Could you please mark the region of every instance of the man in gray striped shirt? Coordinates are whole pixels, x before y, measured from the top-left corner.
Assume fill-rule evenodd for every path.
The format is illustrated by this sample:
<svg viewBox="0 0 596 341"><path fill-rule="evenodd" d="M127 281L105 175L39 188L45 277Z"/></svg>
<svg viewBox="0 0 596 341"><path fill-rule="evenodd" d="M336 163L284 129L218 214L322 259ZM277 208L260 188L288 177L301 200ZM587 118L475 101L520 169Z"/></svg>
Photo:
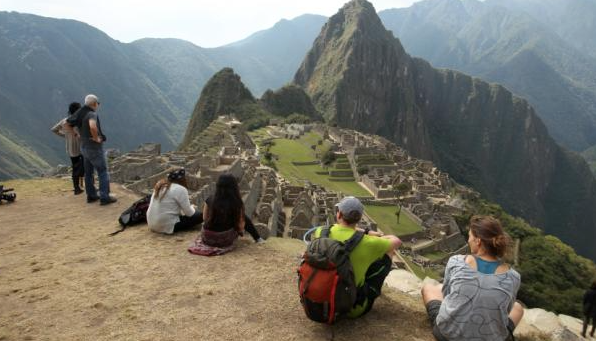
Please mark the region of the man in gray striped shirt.
<svg viewBox="0 0 596 341"><path fill-rule="evenodd" d="M52 127L51 131L60 136L65 138L66 151L71 160L72 168L72 179L74 190L74 194L77 195L83 192L80 186L84 175L83 158L80 149L80 137L77 128L72 129L68 129L66 121L68 117L65 117ZM72 102L69 106L68 112L69 116L73 115L81 106L81 104L77 102Z"/></svg>

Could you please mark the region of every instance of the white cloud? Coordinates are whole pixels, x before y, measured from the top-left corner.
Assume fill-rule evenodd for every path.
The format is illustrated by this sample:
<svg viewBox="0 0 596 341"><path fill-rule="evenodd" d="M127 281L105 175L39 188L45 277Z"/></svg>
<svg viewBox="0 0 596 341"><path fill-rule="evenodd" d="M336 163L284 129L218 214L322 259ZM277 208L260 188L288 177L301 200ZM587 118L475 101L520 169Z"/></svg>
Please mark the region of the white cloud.
<svg viewBox="0 0 596 341"><path fill-rule="evenodd" d="M146 37L163 38L167 37L187 40L204 47L218 46L242 39L256 31L268 28L283 18L290 19L305 13L320 14L328 16L332 15L344 4L344 0L309 0L293 1L283 0L173 0L156 2L136 0L107 0L103 1L93 0L1 0L0 10L30 13L51 17L73 19L85 22L105 32L113 38L126 42ZM383 9L408 6L418 0L372 0L373 4L378 11Z"/></svg>

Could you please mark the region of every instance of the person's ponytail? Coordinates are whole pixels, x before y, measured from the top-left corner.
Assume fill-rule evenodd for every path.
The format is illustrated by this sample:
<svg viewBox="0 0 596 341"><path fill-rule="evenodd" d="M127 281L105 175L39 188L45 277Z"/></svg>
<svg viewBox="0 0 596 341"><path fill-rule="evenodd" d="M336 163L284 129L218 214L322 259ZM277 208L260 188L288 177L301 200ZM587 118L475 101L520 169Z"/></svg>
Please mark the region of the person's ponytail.
<svg viewBox="0 0 596 341"><path fill-rule="evenodd" d="M475 237L480 239L486 251L497 258L502 258L506 253L511 242L510 238L504 231L499 220L491 216L473 216L470 220L470 231Z"/></svg>

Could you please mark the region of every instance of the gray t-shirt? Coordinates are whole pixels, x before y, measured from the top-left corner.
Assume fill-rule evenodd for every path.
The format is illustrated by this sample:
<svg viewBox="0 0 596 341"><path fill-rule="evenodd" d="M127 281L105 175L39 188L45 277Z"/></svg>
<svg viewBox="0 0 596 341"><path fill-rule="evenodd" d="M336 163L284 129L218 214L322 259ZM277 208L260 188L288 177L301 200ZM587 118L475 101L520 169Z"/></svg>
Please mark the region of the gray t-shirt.
<svg viewBox="0 0 596 341"><path fill-rule="evenodd" d="M96 149L101 148L103 145L92 140L92 135L90 129L89 121L92 120L96 121L97 133L102 139L104 141L106 140L105 136L102 131L100 122L97 113L93 111L89 111L82 120L82 123L80 131L81 140L81 144L83 148Z"/></svg>
<svg viewBox="0 0 596 341"><path fill-rule="evenodd" d="M512 310L521 281L519 273L512 269L500 274L483 274L472 268L465 261L465 255L457 255L450 258L446 268L443 289L444 300L441 305L436 321L437 326L443 336L450 340L469 340L502 341L506 339L508 335L507 327L508 319L508 313Z"/></svg>

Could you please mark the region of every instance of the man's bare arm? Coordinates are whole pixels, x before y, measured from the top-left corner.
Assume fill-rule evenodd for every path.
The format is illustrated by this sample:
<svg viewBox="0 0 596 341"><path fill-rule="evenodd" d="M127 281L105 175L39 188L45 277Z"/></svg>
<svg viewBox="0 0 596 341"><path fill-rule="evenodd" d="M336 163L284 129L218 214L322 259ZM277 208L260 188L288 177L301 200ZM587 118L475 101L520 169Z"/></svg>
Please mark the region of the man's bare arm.
<svg viewBox="0 0 596 341"><path fill-rule="evenodd" d="M91 137L92 140L98 143L102 143L103 142L102 138L98 135L98 131L97 124L96 120L90 119L89 120L89 125Z"/></svg>

